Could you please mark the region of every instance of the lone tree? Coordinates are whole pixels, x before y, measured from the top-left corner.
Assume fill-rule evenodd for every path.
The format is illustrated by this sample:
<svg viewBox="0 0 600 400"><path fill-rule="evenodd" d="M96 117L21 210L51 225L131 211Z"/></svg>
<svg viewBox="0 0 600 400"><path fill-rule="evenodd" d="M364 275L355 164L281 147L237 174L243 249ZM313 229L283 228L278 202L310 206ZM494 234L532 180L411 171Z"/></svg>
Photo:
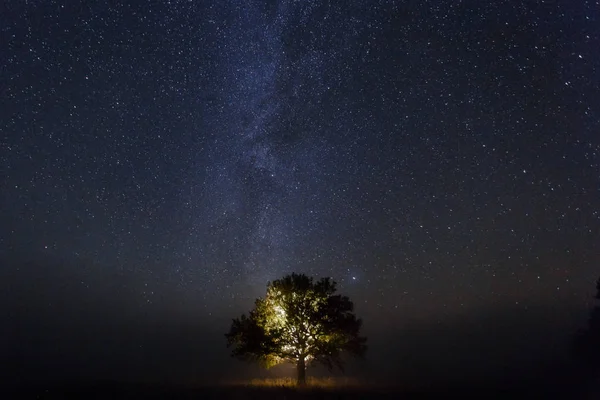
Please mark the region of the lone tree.
<svg viewBox="0 0 600 400"><path fill-rule="evenodd" d="M360 336L361 321L353 313L353 304L348 297L335 294L337 284L329 278L323 278L316 282L311 278L302 274L291 274L267 284L267 292L265 298L258 298L248 316L244 315L233 320L230 330L226 335L228 347L233 347L232 356L247 361L257 361L267 368L287 361L297 366L297 384L303 386L306 382L306 366L312 363L320 363L332 370L335 365L343 371L342 352L355 356L363 356L366 349L366 338Z"/></svg>

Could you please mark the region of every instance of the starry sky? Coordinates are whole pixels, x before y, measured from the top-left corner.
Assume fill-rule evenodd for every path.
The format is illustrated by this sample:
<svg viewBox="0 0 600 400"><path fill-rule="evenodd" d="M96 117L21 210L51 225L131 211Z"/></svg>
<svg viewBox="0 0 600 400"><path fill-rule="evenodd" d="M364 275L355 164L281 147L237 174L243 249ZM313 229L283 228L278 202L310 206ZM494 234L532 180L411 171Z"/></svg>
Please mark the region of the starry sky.
<svg viewBox="0 0 600 400"><path fill-rule="evenodd" d="M145 353L180 345L179 353L196 355L214 347L213 363L229 366L223 336L230 319L251 307L253 299L264 293L266 282L291 272L333 277L354 301L372 343L372 358L387 351L376 344L392 342L393 332L430 332L459 325L487 333L502 318L506 332L519 332L525 321L545 321L546 326L572 326L585 313L600 269L600 6L594 1L352 1L159 1L73 2L29 0L0 4L0 240L2 317L8 327L0 343L20 369L35 351L62 360L76 341L77 350L102 353L119 347L133 368L147 362ZM38 372L55 364L38 364Z"/></svg>

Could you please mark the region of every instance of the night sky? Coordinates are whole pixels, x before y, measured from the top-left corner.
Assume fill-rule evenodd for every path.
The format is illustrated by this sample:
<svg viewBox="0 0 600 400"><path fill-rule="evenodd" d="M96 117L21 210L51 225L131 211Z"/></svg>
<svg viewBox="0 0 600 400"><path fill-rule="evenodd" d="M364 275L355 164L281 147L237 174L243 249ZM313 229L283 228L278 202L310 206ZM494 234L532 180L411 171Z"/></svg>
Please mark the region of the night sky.
<svg viewBox="0 0 600 400"><path fill-rule="evenodd" d="M4 377L176 377L196 379L208 363L213 370L228 371L241 365L229 359L223 336L231 319L250 309L254 298L264 294L266 282L293 271L334 278L355 303L371 345L364 370L409 370L441 349L466 349L477 343L489 352L552 347L585 320L600 265L600 4L592 1L252 1L191 1L71 2L29 0L0 3L0 350L10 366Z"/></svg>

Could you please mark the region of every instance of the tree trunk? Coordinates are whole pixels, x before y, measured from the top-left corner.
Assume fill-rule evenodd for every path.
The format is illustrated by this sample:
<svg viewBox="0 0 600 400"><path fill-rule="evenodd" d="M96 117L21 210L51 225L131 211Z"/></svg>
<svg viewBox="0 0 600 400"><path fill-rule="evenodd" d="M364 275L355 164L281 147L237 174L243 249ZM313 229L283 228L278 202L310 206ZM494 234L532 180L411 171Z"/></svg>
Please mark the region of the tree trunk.
<svg viewBox="0 0 600 400"><path fill-rule="evenodd" d="M300 386L305 386L306 384L306 371L305 358L301 356L298 360L297 365L297 385Z"/></svg>

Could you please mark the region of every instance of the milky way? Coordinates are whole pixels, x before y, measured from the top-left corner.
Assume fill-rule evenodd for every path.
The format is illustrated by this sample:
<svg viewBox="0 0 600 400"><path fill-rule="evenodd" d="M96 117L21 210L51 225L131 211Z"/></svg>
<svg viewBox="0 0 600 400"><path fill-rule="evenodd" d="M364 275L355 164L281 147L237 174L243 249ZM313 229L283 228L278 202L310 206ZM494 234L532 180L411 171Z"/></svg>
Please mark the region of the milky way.
<svg viewBox="0 0 600 400"><path fill-rule="evenodd" d="M314 173L315 168L306 164L315 151L290 137L291 120L285 121L294 88L288 89L283 87L294 73L294 65L287 61L282 41L289 17L288 4L282 4L267 15L255 5L250 3L235 7L229 23L220 18L213 22L219 39L219 67L223 72L220 93L223 102L215 113L221 117L215 124L216 139L211 154L216 158L210 179L216 187L208 186L214 201L223 205L221 220L230 229L237 220L243 227L232 228L242 235L239 241L226 245L228 253L239 253L240 257L237 261L247 276L258 276L263 283L273 271L279 270L288 259L293 242L294 220L305 217L298 207L307 191L299 175L305 169Z"/></svg>

